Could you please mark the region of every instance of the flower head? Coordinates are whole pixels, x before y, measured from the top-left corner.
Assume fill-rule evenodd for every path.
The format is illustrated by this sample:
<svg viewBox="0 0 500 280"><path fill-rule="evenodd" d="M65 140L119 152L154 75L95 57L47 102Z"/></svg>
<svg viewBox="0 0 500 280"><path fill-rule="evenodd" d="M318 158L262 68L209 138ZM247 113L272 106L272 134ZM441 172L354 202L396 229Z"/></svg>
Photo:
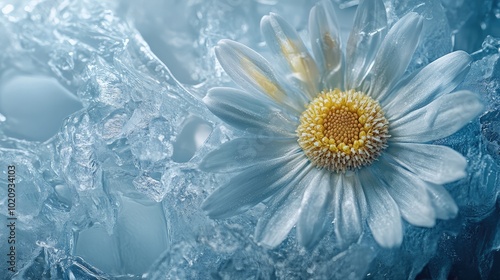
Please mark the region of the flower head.
<svg viewBox="0 0 500 280"><path fill-rule="evenodd" d="M248 131L246 135L223 144L205 157L200 166L202 170L234 173L229 182L215 190L204 202L203 207L212 218L223 218L242 213L262 201L268 206L258 222L254 236L259 243L272 247L281 243L296 224L298 240L306 247L314 246L326 233L332 221L339 244L348 244L357 241L366 223L378 244L386 248L401 245L403 234L402 219L415 226L432 227L437 219L449 219L456 215L458 208L442 185L465 177L466 159L450 148L428 143L455 133L484 109L477 95L467 91L452 92L468 72L471 59L465 52L457 51L442 57L415 73L403 75L418 44L423 22L422 17L411 11L389 29L382 0L361 1L344 54L341 45L338 26L332 5L327 1L320 2L310 11L309 30L311 53L295 31L278 15L272 14L261 19L261 31L276 60L273 65L256 52L241 44L228 40L221 40L216 48L217 58L228 75L243 89L217 88L210 90L204 100L210 110L233 128Z"/></svg>
<svg viewBox="0 0 500 280"><path fill-rule="evenodd" d="M322 93L311 102L300 118L300 124L297 129L298 143L313 165L319 168L324 168L338 172L343 172L371 164L374 159L378 157L382 149L386 148L386 144L388 137L388 123L379 104L368 96L362 93L352 90L345 92L335 89L335 90Z"/></svg>

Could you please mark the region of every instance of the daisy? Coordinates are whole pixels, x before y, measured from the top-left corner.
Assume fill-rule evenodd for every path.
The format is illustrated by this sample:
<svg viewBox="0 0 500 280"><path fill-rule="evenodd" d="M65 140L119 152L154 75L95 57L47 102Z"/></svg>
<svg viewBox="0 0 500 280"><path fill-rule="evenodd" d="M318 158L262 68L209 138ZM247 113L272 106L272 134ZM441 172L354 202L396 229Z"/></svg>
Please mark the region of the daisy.
<svg viewBox="0 0 500 280"><path fill-rule="evenodd" d="M442 185L466 177L466 159L451 148L429 143L457 132L484 109L477 95L468 91L453 91L469 71L471 59L467 53L459 51L443 56L415 73L404 75L418 43L423 23L422 16L410 11L389 29L383 0L371 0L360 2L344 54L342 50L334 9L329 1L320 2L310 11L309 30L311 53L294 29L282 18L272 13L261 20L261 30L275 60L271 63L250 48L231 40L221 40L215 50L218 61L225 71L242 90L231 88L212 88L204 99L209 109L231 127L245 131L241 137L225 143L207 155L200 164L200 169L212 172L229 172L230 179L211 194L201 205L212 219L226 218L243 212L263 201L267 206L255 229L254 238L261 245L271 247L279 245L295 225L299 242L306 247L313 247L325 234L332 222L337 242L342 246L357 242L366 224L379 245L387 248L401 245L403 237L403 220L415 226L433 227L437 219L449 219L456 216L458 207Z"/></svg>

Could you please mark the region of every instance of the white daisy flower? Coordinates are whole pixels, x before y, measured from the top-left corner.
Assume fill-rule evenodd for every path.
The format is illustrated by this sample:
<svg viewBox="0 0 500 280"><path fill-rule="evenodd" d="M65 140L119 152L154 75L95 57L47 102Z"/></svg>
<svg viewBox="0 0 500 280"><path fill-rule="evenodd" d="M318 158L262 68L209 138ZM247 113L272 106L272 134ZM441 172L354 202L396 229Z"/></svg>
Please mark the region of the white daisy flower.
<svg viewBox="0 0 500 280"><path fill-rule="evenodd" d="M422 17L413 12L408 13L389 29L383 0L369 0L359 5L344 55L341 46L334 8L329 1L320 2L310 11L309 28L312 55L294 29L276 14L263 17L260 27L266 42L276 59L272 65L258 53L239 43L228 40L221 40L215 50L220 65L242 90L230 88L213 88L203 100L212 112L234 128L247 131L247 136L229 141L207 155L200 165L200 169L213 172L232 172L237 173L227 183L214 191L204 202L203 207L211 218L226 218L243 212L263 201L268 206L256 226L254 237L259 244L271 247L279 245L295 225L299 242L306 247L312 247L323 237L332 221L338 243L344 245L358 241L366 223L375 239L383 248L401 245L403 237L402 219L415 226L433 227L437 219L449 219L456 216L458 207L442 185L466 177L466 158L450 148L428 143L455 133L484 110L477 94L467 91L453 91L468 72L471 60L467 53L459 51L443 56L415 73L403 76L417 46L423 23Z"/></svg>

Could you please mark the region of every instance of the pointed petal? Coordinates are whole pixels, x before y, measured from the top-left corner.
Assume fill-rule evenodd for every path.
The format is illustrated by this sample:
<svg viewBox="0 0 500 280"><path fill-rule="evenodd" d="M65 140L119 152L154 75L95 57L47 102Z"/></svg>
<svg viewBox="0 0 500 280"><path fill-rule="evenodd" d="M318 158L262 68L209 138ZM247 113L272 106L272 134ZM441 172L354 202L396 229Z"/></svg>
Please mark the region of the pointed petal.
<svg viewBox="0 0 500 280"><path fill-rule="evenodd" d="M362 224L367 218L369 213L368 209L368 205L364 191L364 190L360 181L359 175L355 172L355 192L358 200L358 204L360 211Z"/></svg>
<svg viewBox="0 0 500 280"><path fill-rule="evenodd" d="M387 23L387 18L384 4L382 0L365 0L360 3L356 12L354 24L347 43L346 52L346 89L360 89L363 82L373 63L376 54L381 44L387 33L388 28Z"/></svg>
<svg viewBox="0 0 500 280"><path fill-rule="evenodd" d="M334 184L334 180L329 172L322 171L318 170L316 176L311 181L305 193L301 203L299 219L297 223L297 238L302 245L307 248L313 248L325 234L327 230L327 226L331 223L331 219L329 219L328 210L333 198L332 195L332 181Z"/></svg>
<svg viewBox="0 0 500 280"><path fill-rule="evenodd" d="M259 92L265 93L275 100L280 101L284 98L285 94L279 85L275 77L275 75L269 63L259 54L242 44L231 40L224 39L219 42L215 49L216 56L219 62L229 76L239 85L244 89L252 88Z"/></svg>
<svg viewBox="0 0 500 280"><path fill-rule="evenodd" d="M357 191L356 184L360 185L356 175L351 174L341 174L334 191L334 200L337 206L334 212L335 218L335 232L341 245L348 245L356 241L362 233L362 211L358 201L358 195L360 195Z"/></svg>
<svg viewBox="0 0 500 280"><path fill-rule="evenodd" d="M254 235L257 242L261 245L272 248L278 246L287 236L290 231L295 225L298 219L300 211L300 206L304 192L313 178L314 178L318 171L310 165L301 172L294 173L294 178L287 187L271 198L269 205L264 214L259 220L256 227Z"/></svg>
<svg viewBox="0 0 500 280"><path fill-rule="evenodd" d="M464 178L466 174L467 161L461 154L448 147L436 145L409 143L391 143L387 151L396 162L415 174L421 179L425 181L437 184L446 184Z"/></svg>
<svg viewBox="0 0 500 280"><path fill-rule="evenodd" d="M202 207L208 214L212 218L226 218L246 211L253 206L279 191L284 187L294 181L296 176L308 163L305 157L298 155L287 156L266 162L252 167L230 179L230 181L217 189L204 201Z"/></svg>
<svg viewBox="0 0 500 280"><path fill-rule="evenodd" d="M410 61L417 46L422 28L423 22L422 17L416 13L410 12L402 18L391 28L381 45L374 62L373 66L370 71L371 79L370 88L368 94L375 99L381 101L385 98L388 92L402 77Z"/></svg>
<svg viewBox="0 0 500 280"><path fill-rule="evenodd" d="M477 116L484 110L484 106L477 95L469 91L461 91L454 93L445 95L438 98L426 106L414 111L403 117L392 122L390 132L391 136L390 141L397 142L426 142L436 140L450 135L456 132Z"/></svg>
<svg viewBox="0 0 500 280"><path fill-rule="evenodd" d="M273 100L278 103L284 105L293 110L300 112L303 108L303 104L307 103L305 96L294 96L291 98L287 97L287 90L282 87L268 61L256 52L242 44L229 40L224 39L218 42L218 44L215 48L216 55L219 62L228 75L243 89L248 90L252 89L257 94L264 98Z"/></svg>
<svg viewBox="0 0 500 280"><path fill-rule="evenodd" d="M369 213L367 221L374 238L380 246L387 248L391 248L399 246L402 242L403 236L402 222L398 206L380 180L367 168L360 170L360 178L365 194L368 205Z"/></svg>
<svg viewBox="0 0 500 280"><path fill-rule="evenodd" d="M324 89L343 88L344 79L343 66L343 57L341 49L341 43L339 35L340 31L333 6L330 1L322 1L318 3L311 9L309 19L309 30L312 49L321 73L323 73L321 80Z"/></svg>
<svg viewBox="0 0 500 280"><path fill-rule="evenodd" d="M310 101L317 95L320 78L319 73L315 61L309 53L304 44L296 32L286 21L276 14L272 13L262 18L261 23L261 30L267 44L271 50L287 69L291 72L293 81L297 83L300 88L306 93Z"/></svg>
<svg viewBox="0 0 500 280"><path fill-rule="evenodd" d="M428 192L435 210L437 218L445 220L455 218L458 212L458 207L452 197L444 187L440 185L428 185Z"/></svg>
<svg viewBox="0 0 500 280"><path fill-rule="evenodd" d="M200 169L207 172L233 172L242 171L251 166L276 158L295 153L298 151L299 147L295 138L266 138L256 137L254 138L240 138L232 140L223 144L205 156L199 166Z"/></svg>
<svg viewBox="0 0 500 280"><path fill-rule="evenodd" d="M228 88L212 88L203 99L204 102L210 110L214 114L233 127L256 134L263 133L276 136L280 136L291 137L295 136L296 124L290 121L291 118L271 103L253 96L245 92L236 89Z"/></svg>
<svg viewBox="0 0 500 280"><path fill-rule="evenodd" d="M430 200L427 190L427 183L421 180L415 175L398 165L390 162L386 155L383 155L376 169L377 169L376 174L382 178L387 190L394 200L398 205L402 217L411 224L424 227L433 227L435 224L435 213Z"/></svg>
<svg viewBox="0 0 500 280"><path fill-rule="evenodd" d="M426 105L438 97L445 94L449 93L456 88L458 84L462 82L469 70L472 59L466 52L460 51L455 51L436 60L425 67L420 71L405 85L399 88L390 94L390 98L386 99L386 105L382 104L390 120L393 120L405 115L414 110Z"/></svg>

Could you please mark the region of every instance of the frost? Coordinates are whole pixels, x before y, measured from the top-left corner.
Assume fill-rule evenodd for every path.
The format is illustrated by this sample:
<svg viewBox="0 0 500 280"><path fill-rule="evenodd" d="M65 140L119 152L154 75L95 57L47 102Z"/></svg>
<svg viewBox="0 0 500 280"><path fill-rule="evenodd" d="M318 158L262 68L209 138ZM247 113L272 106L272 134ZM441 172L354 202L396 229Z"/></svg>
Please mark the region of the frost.
<svg viewBox="0 0 500 280"><path fill-rule="evenodd" d="M457 219L439 222L433 229L418 228L405 224L405 237L402 248L381 251L367 230L357 244L342 250L336 247L333 235L329 234L310 252L296 244L294 233L277 248L269 251L253 242L253 230L265 206L261 204L241 215L225 220L211 221L199 207L207 195L228 179L226 175L204 173L196 167L205 154L236 135L207 110L200 100L210 87L230 85L230 80L217 64L211 49L220 38L231 38L265 52L258 26L262 15L277 11L304 35L311 1L237 1L233 0L187 1L97 1L15 0L0 3L0 142L0 175L6 177L6 166L15 164L17 172L17 274L6 276L18 279L301 279L406 279L442 279L457 277L473 279L495 279L500 272L500 210L497 203L500 190L500 98L500 40L491 35L471 50L474 59L469 75L460 87L481 93L488 110L459 133L437 142L452 147L466 156L469 162L468 178L446 186L461 208ZM471 17L487 23L482 35L495 34L495 10L490 1L421 1L387 1L389 17L392 22L410 10L421 12L426 20L422 42L412 62L411 69L417 69L454 48L451 34L468 38L462 26L468 26ZM19 133L22 108L14 108L5 88L18 99L19 82L12 87L12 77L27 78L35 75L56 84L67 96L52 103L36 102L44 116L57 113L58 129L45 134L30 130L30 135ZM5 225L7 188L0 187L0 214ZM341 15L342 34L347 34L353 9ZM0 275L7 273L6 262L0 256ZM41 100L48 97L35 87L33 91ZM0 252L7 252L7 242L0 242ZM357 1L336 1L347 7ZM251 153L251 147L242 147L242 152ZM1 229L2 241L7 231Z"/></svg>

